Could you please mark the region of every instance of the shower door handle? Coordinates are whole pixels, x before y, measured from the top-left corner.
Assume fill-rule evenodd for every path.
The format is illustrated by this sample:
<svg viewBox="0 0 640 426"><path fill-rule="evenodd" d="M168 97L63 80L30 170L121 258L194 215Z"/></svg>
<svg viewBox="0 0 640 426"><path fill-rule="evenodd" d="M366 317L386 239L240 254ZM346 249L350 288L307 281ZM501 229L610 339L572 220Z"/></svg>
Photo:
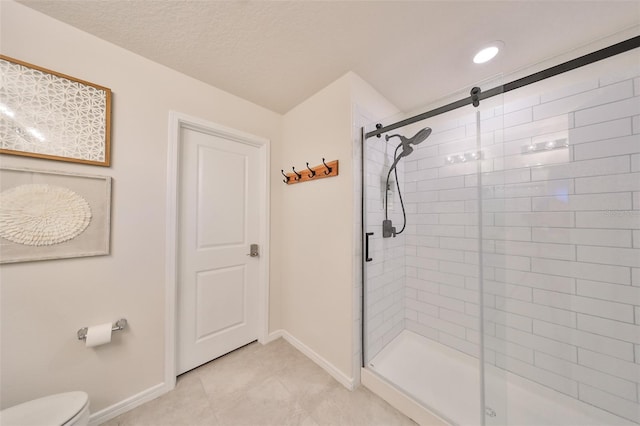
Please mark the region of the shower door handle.
<svg viewBox="0 0 640 426"><path fill-rule="evenodd" d="M365 258L366 262L369 262L373 260L373 259L369 257L369 237L375 234L372 232L368 232L367 234L366 232L365 243Z"/></svg>

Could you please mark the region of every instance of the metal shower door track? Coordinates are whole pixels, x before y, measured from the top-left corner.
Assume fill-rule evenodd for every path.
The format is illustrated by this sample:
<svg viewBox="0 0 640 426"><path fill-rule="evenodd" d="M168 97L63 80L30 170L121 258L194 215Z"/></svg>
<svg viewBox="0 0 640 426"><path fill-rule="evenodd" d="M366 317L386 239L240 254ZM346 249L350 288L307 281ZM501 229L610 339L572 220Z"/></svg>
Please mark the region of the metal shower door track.
<svg viewBox="0 0 640 426"><path fill-rule="evenodd" d="M484 92L479 92L473 93L476 88L472 89L472 94L468 97L420 114L374 130L365 134L365 140L373 136L378 136L389 131L420 121L472 104L476 105L477 101L485 99L523 87L540 81L622 53L640 47L640 36L636 36L626 40L546 69L502 85L495 87Z"/></svg>

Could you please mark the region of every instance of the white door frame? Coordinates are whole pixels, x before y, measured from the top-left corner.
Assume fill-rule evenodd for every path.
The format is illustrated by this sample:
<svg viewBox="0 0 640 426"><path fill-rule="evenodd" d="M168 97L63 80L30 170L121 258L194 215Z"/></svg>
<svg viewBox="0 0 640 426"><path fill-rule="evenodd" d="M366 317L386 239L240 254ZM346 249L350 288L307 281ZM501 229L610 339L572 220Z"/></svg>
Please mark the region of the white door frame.
<svg viewBox="0 0 640 426"><path fill-rule="evenodd" d="M260 179L260 232L259 239L261 263L259 272L258 295L258 340L262 343L266 343L268 336L269 298L269 241L270 181L269 177L270 145L269 140L174 111L169 112L169 135L167 169L166 261L165 301L165 384L170 390L176 386L176 348L178 262L177 258L178 234L178 200L180 152L180 130L185 127L259 148L259 157L260 169L258 175Z"/></svg>

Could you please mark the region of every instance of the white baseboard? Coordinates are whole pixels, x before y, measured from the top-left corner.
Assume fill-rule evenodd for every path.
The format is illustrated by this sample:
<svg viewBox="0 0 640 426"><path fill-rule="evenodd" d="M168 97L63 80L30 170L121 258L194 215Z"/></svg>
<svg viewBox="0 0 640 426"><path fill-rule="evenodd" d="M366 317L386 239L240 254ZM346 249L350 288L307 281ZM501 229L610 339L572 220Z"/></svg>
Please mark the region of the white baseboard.
<svg viewBox="0 0 640 426"><path fill-rule="evenodd" d="M322 368L344 386L350 390L355 389L355 383L354 379L347 376L330 362L317 353L285 330L279 330L269 335L274 335L278 333L287 341Z"/></svg>
<svg viewBox="0 0 640 426"><path fill-rule="evenodd" d="M99 425L107 421L133 409L166 393L173 389L163 383L160 383L139 393L90 415L89 426L94 426Z"/></svg>
<svg viewBox="0 0 640 426"><path fill-rule="evenodd" d="M272 342L282 337L283 337L283 330L280 329L272 332L268 334L265 338L258 339L259 343L263 344L267 344Z"/></svg>

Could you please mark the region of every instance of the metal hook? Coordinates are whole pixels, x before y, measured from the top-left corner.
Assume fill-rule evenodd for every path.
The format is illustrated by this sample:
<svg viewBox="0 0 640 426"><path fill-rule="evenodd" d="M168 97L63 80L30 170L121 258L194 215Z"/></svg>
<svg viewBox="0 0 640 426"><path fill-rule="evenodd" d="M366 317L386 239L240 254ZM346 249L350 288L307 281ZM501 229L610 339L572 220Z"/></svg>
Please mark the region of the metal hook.
<svg viewBox="0 0 640 426"><path fill-rule="evenodd" d="M311 173L312 174L308 175L309 178L313 178L314 177L316 173L315 170L310 169L308 161L306 164L308 169Z"/></svg>
<svg viewBox="0 0 640 426"><path fill-rule="evenodd" d="M302 175L297 172L296 173L295 167L292 166L292 169L294 173L294 174L298 177L294 179L297 181L298 179L299 181L302 176Z"/></svg>
<svg viewBox="0 0 640 426"><path fill-rule="evenodd" d="M327 169L328 170L324 172L325 175L329 175L332 171L332 168L328 166L325 162L325 160L323 157L322 161L324 165Z"/></svg>
<svg viewBox="0 0 640 426"><path fill-rule="evenodd" d="M281 171L282 174L285 178L286 179L282 181L286 184L289 182L290 178L290 176L286 175L283 170L282 168Z"/></svg>

